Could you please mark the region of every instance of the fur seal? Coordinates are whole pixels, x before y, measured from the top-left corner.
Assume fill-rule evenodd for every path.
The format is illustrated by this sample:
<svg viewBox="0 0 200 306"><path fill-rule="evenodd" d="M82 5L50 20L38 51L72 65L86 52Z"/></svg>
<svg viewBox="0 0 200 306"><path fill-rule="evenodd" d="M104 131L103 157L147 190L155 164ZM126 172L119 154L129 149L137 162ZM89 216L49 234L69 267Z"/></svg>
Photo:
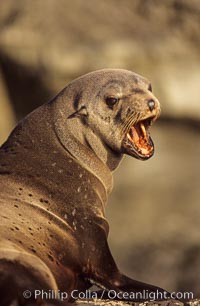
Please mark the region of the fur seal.
<svg viewBox="0 0 200 306"><path fill-rule="evenodd" d="M154 154L154 146L148 129L160 114L160 104L152 92L151 86L148 80L130 71L119 69L103 69L85 75L73 81L52 100L32 112L20 122L0 149L0 203L1 207L0 214L1 241L0 248L0 285L1 305L9 298L23 300L22 294L23 290L48 289L61 290L70 293L75 289L84 290L95 284L104 289L119 292L140 292L144 290L164 292L161 288L131 279L121 273L117 267L109 249L107 241L109 227L105 217L105 207L108 195L112 188L112 173L121 161L123 154L127 154L141 160L146 160Z"/></svg>

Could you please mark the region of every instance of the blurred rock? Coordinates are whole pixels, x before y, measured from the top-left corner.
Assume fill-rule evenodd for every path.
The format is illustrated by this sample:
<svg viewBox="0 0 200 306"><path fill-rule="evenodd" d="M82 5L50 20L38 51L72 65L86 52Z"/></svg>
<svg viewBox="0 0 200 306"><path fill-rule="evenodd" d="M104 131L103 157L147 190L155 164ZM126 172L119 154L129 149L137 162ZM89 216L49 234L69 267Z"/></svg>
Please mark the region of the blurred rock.
<svg viewBox="0 0 200 306"><path fill-rule="evenodd" d="M76 0L50 0L46 1L34 0L2 0L0 11L0 65L2 72L3 88L0 92L0 141L3 141L13 126L14 118L10 106L11 105L18 120L36 107L48 100L66 85L69 81L86 72L106 67L123 68L135 71L152 80L154 91L162 105L161 125L156 124L154 131L156 148L156 154L154 158L145 163L126 157L115 176L115 187L108 208L108 217L110 221L110 244L120 268L133 278L152 283L173 291L192 291L200 296L200 227L199 223L200 215L199 201L200 197L199 180L200 131L200 105L199 101L200 67L200 6L198 0L170 0L166 1L152 0L94 1Z"/></svg>
<svg viewBox="0 0 200 306"><path fill-rule="evenodd" d="M170 0L166 1L152 0L148 1L142 0L129 0L119 1L116 6L116 0L105 1L92 0L92 6L90 1L78 0L73 1L67 0L59 0L59 6L56 0L45 1L35 0L9 0L1 2L0 19L0 58L8 86L18 118L36 106L42 103L53 94L66 85L68 81L81 74L89 71L105 67L119 67L136 71L151 79L163 106L163 112L174 117L179 116L200 118L200 108L198 87L199 83L200 57L199 51L200 39L199 31L200 27L200 21L199 17L200 9L198 0ZM31 85L25 86L33 80L33 87L31 92ZM24 101L25 110L19 100ZM40 88L40 97L37 89ZM17 90L19 84L20 90Z"/></svg>
<svg viewBox="0 0 200 306"><path fill-rule="evenodd" d="M162 301L142 302L134 303L118 301L97 301L93 302L91 301L88 303L92 306L126 306L130 305L135 306L199 306L200 301L198 300L192 300L188 302L184 303L177 301L167 300L169 301ZM76 304L78 305L85 306L89 304L87 303L85 303L81 301Z"/></svg>
<svg viewBox="0 0 200 306"><path fill-rule="evenodd" d="M200 196L199 181L199 170L200 138L199 129L187 127L181 124L177 125L162 124L156 123L152 133L156 148L155 156L147 162L138 161L129 157L124 158L122 164L115 174L115 185L107 209L107 215L110 222L110 242L113 253L121 269L133 278L160 286L169 291L191 291L196 294L200 294L199 290L200 276L200 228L199 223L200 211L199 200Z"/></svg>
<svg viewBox="0 0 200 306"><path fill-rule="evenodd" d="M7 138L9 133L16 123L15 115L14 115L13 111L7 91L3 77L1 70L0 71L0 144L4 142Z"/></svg>

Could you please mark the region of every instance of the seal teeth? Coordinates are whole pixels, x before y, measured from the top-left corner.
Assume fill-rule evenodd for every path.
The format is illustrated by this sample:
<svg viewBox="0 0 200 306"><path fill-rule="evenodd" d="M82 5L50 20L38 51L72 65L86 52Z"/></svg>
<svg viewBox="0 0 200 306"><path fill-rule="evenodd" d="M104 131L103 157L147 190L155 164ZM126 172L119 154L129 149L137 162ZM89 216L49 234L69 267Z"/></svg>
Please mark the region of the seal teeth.
<svg viewBox="0 0 200 306"><path fill-rule="evenodd" d="M132 139L129 133L127 133L127 137L131 142L132 140Z"/></svg>
<svg viewBox="0 0 200 306"><path fill-rule="evenodd" d="M141 130L143 134L144 138L147 138L146 127L145 129L144 123L141 122L140 125Z"/></svg>
<svg viewBox="0 0 200 306"><path fill-rule="evenodd" d="M127 134L127 138L133 143L135 143L139 142L139 134L137 129L133 126L132 126Z"/></svg>

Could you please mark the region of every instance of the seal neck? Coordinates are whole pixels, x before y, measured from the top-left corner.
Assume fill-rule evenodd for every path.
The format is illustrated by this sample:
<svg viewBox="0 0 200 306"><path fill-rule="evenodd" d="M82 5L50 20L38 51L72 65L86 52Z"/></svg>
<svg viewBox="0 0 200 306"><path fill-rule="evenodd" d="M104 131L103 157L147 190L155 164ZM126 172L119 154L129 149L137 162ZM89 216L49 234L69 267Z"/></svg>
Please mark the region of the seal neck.
<svg viewBox="0 0 200 306"><path fill-rule="evenodd" d="M108 154L100 141L95 142L92 138L92 133L89 133L88 129L83 126L78 118L68 119L69 115L72 113L73 109L70 109L69 104L67 108L63 109L63 105L62 96L56 98L55 104L53 100L49 105L52 109L52 113L54 125L54 132L61 146L75 159L86 169L99 179L102 183L105 188L107 193L111 192L113 186L113 182L112 171L119 163L118 157L114 163L114 164L106 162L109 160Z"/></svg>
<svg viewBox="0 0 200 306"><path fill-rule="evenodd" d="M68 134L66 139L63 139L62 134L59 133L56 129L55 132L57 138L59 142L65 150L87 170L99 179L102 183L105 188L107 193L110 193L112 189L113 185L113 177L111 172L107 166L88 148L86 147L81 143L75 137L69 133Z"/></svg>

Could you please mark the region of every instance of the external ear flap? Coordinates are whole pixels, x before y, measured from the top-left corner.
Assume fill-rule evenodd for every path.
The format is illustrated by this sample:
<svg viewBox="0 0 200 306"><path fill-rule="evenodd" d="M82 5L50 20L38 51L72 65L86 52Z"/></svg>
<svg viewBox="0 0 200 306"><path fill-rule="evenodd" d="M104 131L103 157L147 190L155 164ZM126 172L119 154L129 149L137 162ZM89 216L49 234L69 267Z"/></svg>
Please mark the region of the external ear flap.
<svg viewBox="0 0 200 306"><path fill-rule="evenodd" d="M88 114L87 110L85 106L81 106L81 108L75 112L68 116L68 120L69 119L76 117L84 117L88 115Z"/></svg>

